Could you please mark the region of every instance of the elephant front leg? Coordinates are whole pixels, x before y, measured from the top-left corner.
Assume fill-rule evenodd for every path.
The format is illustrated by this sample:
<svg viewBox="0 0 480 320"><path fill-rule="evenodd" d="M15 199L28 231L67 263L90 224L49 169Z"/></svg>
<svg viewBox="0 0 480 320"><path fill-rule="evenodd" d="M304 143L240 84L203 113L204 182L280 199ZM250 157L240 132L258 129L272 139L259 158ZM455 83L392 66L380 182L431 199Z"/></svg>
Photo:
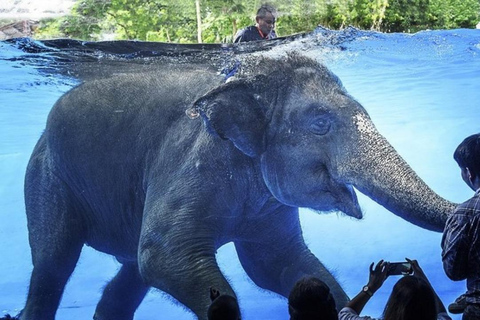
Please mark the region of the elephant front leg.
<svg viewBox="0 0 480 320"><path fill-rule="evenodd" d="M137 263L125 263L114 278L109 283L105 288L101 299L95 311L94 320L130 320L134 318L134 312L140 304L147 293L148 293L149 287L145 285L139 273Z"/></svg>
<svg viewBox="0 0 480 320"><path fill-rule="evenodd" d="M205 230L187 226L183 227L172 225L170 229L158 232L152 230L142 234L139 253L139 260L140 272L145 282L150 286L155 287L169 294L192 311L201 320L206 320L208 308L211 302L209 289L214 286L223 294L229 294L236 297L231 287L219 269L215 257L215 248L211 239L199 236L199 234L205 234Z"/></svg>
<svg viewBox="0 0 480 320"><path fill-rule="evenodd" d="M314 276L325 282L330 288L331 292L335 299L338 311L348 302L349 298L328 269L313 255L304 242L297 212L291 212L294 208L288 208L262 221L256 221L250 226L252 237L235 243L236 248L241 264L249 276L258 286L276 292L287 298L296 281L305 276Z"/></svg>

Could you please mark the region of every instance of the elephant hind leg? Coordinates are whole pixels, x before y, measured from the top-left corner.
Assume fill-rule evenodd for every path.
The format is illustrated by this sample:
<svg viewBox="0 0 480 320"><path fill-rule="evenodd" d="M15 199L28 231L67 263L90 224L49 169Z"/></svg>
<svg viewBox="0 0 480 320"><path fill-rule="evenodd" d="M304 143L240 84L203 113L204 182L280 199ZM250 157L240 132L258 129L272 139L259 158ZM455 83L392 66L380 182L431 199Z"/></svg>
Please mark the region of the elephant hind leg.
<svg viewBox="0 0 480 320"><path fill-rule="evenodd" d="M33 265L26 305L22 311L20 319L32 319L45 320L54 319L58 307L66 284L75 267L80 255L83 246L83 242L72 241L66 237L57 235L53 241L49 236L41 240L35 239L30 235L31 240L43 244L41 249L36 246L32 246Z"/></svg>
<svg viewBox="0 0 480 320"><path fill-rule="evenodd" d="M44 163L34 159L29 163L25 184L25 202L28 222L29 238L32 256L33 267L26 304L20 315L20 319L50 320L54 318L62 296L64 288L78 261L84 242L84 231L82 225L76 217L78 217L72 197L68 188L44 167Z"/></svg>
<svg viewBox="0 0 480 320"><path fill-rule="evenodd" d="M65 260L55 258L48 261L37 261L34 266L31 276L28 295L26 304L20 315L20 319L32 319L47 320L54 319L66 284L72 272L80 254L81 248L80 246L69 257L63 256Z"/></svg>
<svg viewBox="0 0 480 320"><path fill-rule="evenodd" d="M94 317L95 320L129 320L133 319L134 313L142 301L149 290L149 286L146 285L140 275L137 263L127 263L123 265L115 277L108 283L103 292L102 297L97 306Z"/></svg>

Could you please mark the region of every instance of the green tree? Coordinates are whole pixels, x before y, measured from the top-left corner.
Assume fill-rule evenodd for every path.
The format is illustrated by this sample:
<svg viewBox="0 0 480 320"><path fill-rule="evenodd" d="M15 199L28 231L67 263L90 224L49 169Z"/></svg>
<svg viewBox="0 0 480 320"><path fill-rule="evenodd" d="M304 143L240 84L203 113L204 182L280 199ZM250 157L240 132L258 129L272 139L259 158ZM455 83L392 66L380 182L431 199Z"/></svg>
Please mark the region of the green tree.
<svg viewBox="0 0 480 320"><path fill-rule="evenodd" d="M355 0L346 0L344 1L338 0L330 2L330 3L327 7L328 10L324 19L327 22L323 24L336 29L341 29L349 25L354 25L359 16L355 6L356 2Z"/></svg>
<svg viewBox="0 0 480 320"><path fill-rule="evenodd" d="M61 37L66 37L79 39L98 40L98 36L105 28L106 13L110 7L110 0L79 0L73 7L70 15L55 19L48 19L41 21L39 29L36 33L36 38Z"/></svg>
<svg viewBox="0 0 480 320"><path fill-rule="evenodd" d="M389 6L386 11L384 23L382 31L391 32L399 32L410 31L414 32L426 28L428 21L428 16L427 12L429 7L430 0L389 0Z"/></svg>
<svg viewBox="0 0 480 320"><path fill-rule="evenodd" d="M175 5L172 5L171 2L166 2L156 16L156 20L152 21L150 25L146 24L138 27L146 33L139 34L136 39L140 40L168 42L187 43L193 43L197 42L196 23L196 10L194 1L177 0ZM126 35L121 35L122 39L127 39ZM122 0L125 1L133 1L131 0Z"/></svg>
<svg viewBox="0 0 480 320"><path fill-rule="evenodd" d="M254 24L256 11L263 2L262 0L188 0L78 0L72 10L70 16L42 21L36 38L67 37L85 40L99 40L114 36L118 40L125 39L185 43L194 43L199 40L197 36L200 28L201 42L209 43L231 42L236 32L241 28ZM275 6L279 13L276 28L277 33L281 36L310 31L321 25L334 29L341 29L351 25L363 29L387 32L414 32L426 29L473 28L480 19L480 0L272 0L271 4Z"/></svg>
<svg viewBox="0 0 480 320"><path fill-rule="evenodd" d="M222 0L203 0L202 13L204 17L203 22L203 42L231 42L237 31L243 26L251 24L254 19L251 14L255 10L256 1Z"/></svg>
<svg viewBox="0 0 480 320"><path fill-rule="evenodd" d="M480 19L480 1L476 0L430 0L430 3L428 11L428 17L429 27L432 29L441 29L464 28L474 28Z"/></svg>

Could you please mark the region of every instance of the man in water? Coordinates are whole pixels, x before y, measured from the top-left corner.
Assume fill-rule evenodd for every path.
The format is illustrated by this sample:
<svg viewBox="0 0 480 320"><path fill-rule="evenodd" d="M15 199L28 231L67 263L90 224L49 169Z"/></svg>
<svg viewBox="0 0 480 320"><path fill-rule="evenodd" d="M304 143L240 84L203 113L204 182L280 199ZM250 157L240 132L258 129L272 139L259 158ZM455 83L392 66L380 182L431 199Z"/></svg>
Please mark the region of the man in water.
<svg viewBox="0 0 480 320"><path fill-rule="evenodd" d="M462 179L475 193L473 197L465 202L459 205L447 220L442 241L442 258L444 269L448 277L455 281L467 279L467 292L461 296L453 303L448 307L451 313L463 313L462 320L467 320L480 319L480 133L467 137L457 148L454 153L454 158L460 167Z"/></svg>
<svg viewBox="0 0 480 320"><path fill-rule="evenodd" d="M269 5L265 4L258 9L256 16L256 25L250 26L243 29L238 32L235 36L234 41L235 43L253 41L273 39L277 37L274 30L277 14L276 9Z"/></svg>

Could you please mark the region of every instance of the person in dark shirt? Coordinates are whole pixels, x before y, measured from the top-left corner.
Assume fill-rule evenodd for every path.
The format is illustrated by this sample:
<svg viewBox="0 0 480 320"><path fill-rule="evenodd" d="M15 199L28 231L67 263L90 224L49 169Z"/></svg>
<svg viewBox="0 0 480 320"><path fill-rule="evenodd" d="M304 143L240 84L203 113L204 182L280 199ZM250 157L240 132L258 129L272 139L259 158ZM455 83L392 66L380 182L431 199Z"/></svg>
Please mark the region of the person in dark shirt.
<svg viewBox="0 0 480 320"><path fill-rule="evenodd" d="M458 206L448 218L445 227L442 240L442 258L444 270L449 278L455 281L467 279L467 292L449 306L449 311L453 313L463 313L462 320L480 319L480 133L469 136L463 140L454 153L454 157L461 170L461 176L464 181L475 193L473 197Z"/></svg>
<svg viewBox="0 0 480 320"><path fill-rule="evenodd" d="M305 277L296 282L288 297L288 307L290 318L290 320L310 320L314 319L331 320L338 320L338 316L335 301L330 291L330 288L321 280L315 277Z"/></svg>
<svg viewBox="0 0 480 320"><path fill-rule="evenodd" d="M273 39L277 37L274 29L276 21L277 15L276 9L270 5L264 4L258 10L256 16L256 23L254 26L250 26L238 31L234 38L234 43L243 42L263 40Z"/></svg>

